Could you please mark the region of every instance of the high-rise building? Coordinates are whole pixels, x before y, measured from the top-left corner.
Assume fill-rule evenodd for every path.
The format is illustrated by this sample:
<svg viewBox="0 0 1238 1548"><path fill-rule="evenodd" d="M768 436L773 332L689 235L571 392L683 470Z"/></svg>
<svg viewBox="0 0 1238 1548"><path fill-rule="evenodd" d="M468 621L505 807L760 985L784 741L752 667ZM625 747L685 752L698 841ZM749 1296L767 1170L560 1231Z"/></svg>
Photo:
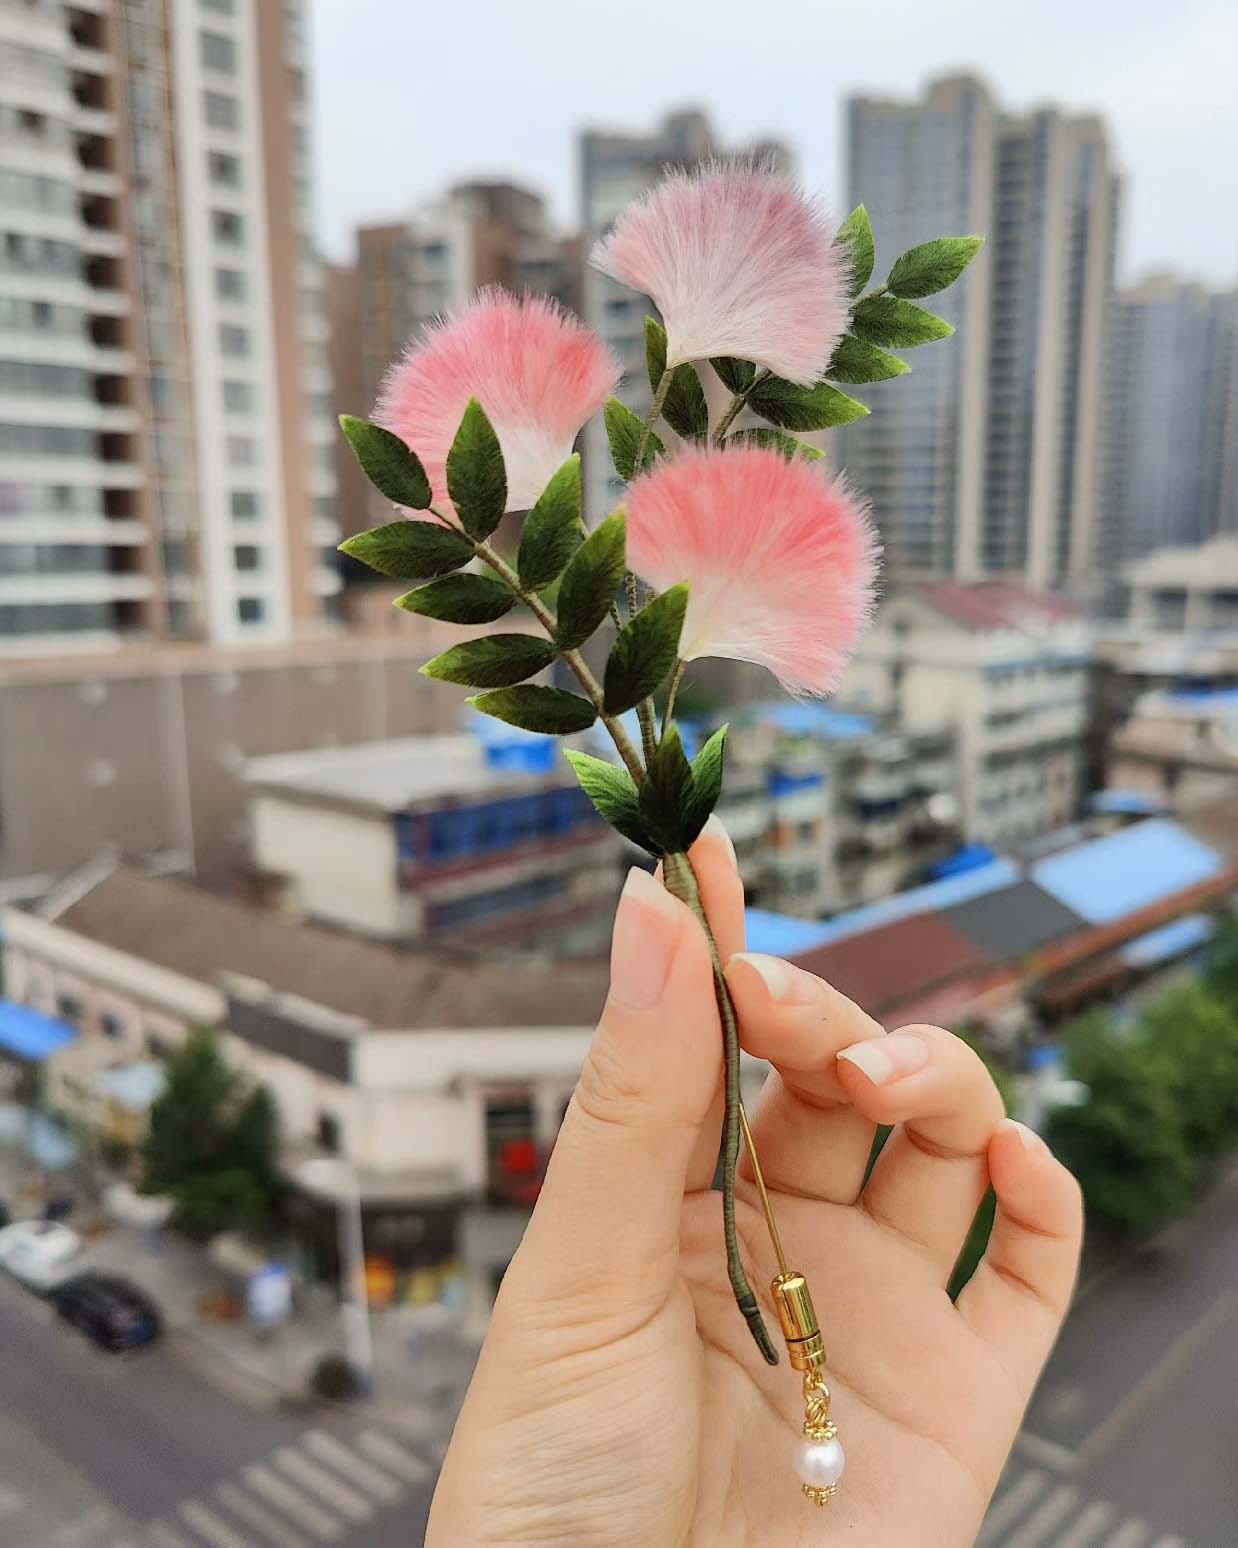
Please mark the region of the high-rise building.
<svg viewBox="0 0 1238 1548"><path fill-rule="evenodd" d="M669 114L650 133L638 134L585 129L579 137L581 224L586 248L606 233L623 209L655 182L667 168L691 168L725 152L704 113L694 108ZM645 368L644 317L651 309L649 301L585 264L582 280L583 317L606 341L623 366L624 376L618 394L636 413L645 414L651 398ZM586 509L592 518L603 516L625 487L611 467L604 427L598 419L585 430ZM733 149L756 157L785 172L792 171L792 155L786 147L772 140Z"/></svg>
<svg viewBox="0 0 1238 1548"><path fill-rule="evenodd" d="M552 228L542 197L508 181L475 181L452 186L443 196L419 208L409 220L358 228L355 280L355 321L348 332L336 330L332 342L337 374L337 400L339 411L368 415L380 391L386 371L410 339L435 318L466 303L475 290L490 284L552 296L570 309L579 311L580 243L578 237L561 235ZM364 510L350 511L345 518L350 531L389 519L389 504L371 489ZM351 400L344 395L348 383L355 384Z"/></svg>
<svg viewBox="0 0 1238 1548"><path fill-rule="evenodd" d="M1219 532L1238 528L1238 490L1226 478L1235 456L1231 374L1238 349L1238 294L1217 293L1167 274L1157 274L1118 292L1112 309L1106 377L1106 478L1101 549L1105 570L1116 580L1119 565L1158 549L1201 544Z"/></svg>
<svg viewBox="0 0 1238 1548"><path fill-rule="evenodd" d="M307 86L303 0L268 5L254 0L0 0L0 643L8 651L87 648L165 637L275 641L320 624L336 592L333 445L323 292L311 232Z"/></svg>
<svg viewBox="0 0 1238 1548"><path fill-rule="evenodd" d="M854 96L847 105L848 204L866 203L873 221L880 278L899 252L938 235L979 232L989 241L961 283L926 303L957 327L955 340L915 351L909 378L858 390L874 413L838 436L840 456L872 501L893 574L958 577L1019 576L1037 586L1082 585L1094 571L1101 476L1099 411L1105 316L1112 285L1117 192L1105 127L1099 119L1045 107L1018 116L1004 113L981 81L964 74L935 81L913 102Z"/></svg>

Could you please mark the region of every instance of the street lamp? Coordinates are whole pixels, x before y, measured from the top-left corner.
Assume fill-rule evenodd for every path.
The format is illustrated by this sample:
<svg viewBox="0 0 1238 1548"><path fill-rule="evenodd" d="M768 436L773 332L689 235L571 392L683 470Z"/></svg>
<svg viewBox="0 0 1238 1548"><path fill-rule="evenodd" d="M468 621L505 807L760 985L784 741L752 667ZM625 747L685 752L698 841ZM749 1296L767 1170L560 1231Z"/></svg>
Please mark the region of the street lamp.
<svg viewBox="0 0 1238 1548"><path fill-rule="evenodd" d="M373 1387L373 1353L365 1270L361 1190L357 1169L343 1157L320 1157L306 1160L295 1170L298 1180L313 1191L332 1197L335 1203L341 1286L341 1320L346 1354L364 1393L370 1395Z"/></svg>

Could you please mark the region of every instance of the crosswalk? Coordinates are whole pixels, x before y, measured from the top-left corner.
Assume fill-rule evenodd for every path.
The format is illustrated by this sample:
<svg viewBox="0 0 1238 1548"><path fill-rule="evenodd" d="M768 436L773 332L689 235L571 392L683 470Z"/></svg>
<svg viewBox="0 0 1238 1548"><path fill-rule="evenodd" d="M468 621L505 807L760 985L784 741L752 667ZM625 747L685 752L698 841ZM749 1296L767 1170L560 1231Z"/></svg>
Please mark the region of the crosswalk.
<svg viewBox="0 0 1238 1548"><path fill-rule="evenodd" d="M174 1511L144 1527L144 1540L131 1548L319 1548L348 1542L351 1534L381 1511L399 1505L415 1486L428 1484L435 1470L409 1443L372 1424L345 1435L314 1427L199 1495L179 1502Z"/></svg>
<svg viewBox="0 0 1238 1548"><path fill-rule="evenodd" d="M1047 1471L1014 1463L1008 1468L975 1543L975 1548L1191 1548L1184 1537L1163 1533L1137 1517L1121 1517L1115 1507L1106 1502L1087 1498L1078 1487L1055 1477Z"/></svg>

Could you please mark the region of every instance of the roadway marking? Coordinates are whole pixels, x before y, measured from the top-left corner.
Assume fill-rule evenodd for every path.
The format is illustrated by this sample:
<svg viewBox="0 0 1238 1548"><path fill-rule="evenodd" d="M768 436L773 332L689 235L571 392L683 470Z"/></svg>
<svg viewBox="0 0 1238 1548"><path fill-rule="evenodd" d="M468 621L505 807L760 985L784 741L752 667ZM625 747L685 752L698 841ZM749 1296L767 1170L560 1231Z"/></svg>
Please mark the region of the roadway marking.
<svg viewBox="0 0 1238 1548"><path fill-rule="evenodd" d="M1126 1523L1105 1541L1103 1548L1140 1548L1147 1538L1148 1530L1142 1521L1135 1519Z"/></svg>
<svg viewBox="0 0 1238 1548"><path fill-rule="evenodd" d="M1034 1470L1024 1474L1010 1488L1000 1495L988 1512L980 1533L976 1540L975 1548L996 1548L1001 1534L1042 1492L1048 1481L1044 1473Z"/></svg>
<svg viewBox="0 0 1238 1548"><path fill-rule="evenodd" d="M399 1476L413 1482L423 1482L431 1476L431 1470L428 1464L411 1450L389 1437L377 1431L368 1429L361 1432L357 1438L357 1445L370 1456Z"/></svg>
<svg viewBox="0 0 1238 1548"><path fill-rule="evenodd" d="M1058 1540L1055 1548L1091 1548L1095 1540L1112 1522L1116 1513L1115 1508L1106 1502L1097 1502L1088 1506L1078 1520L1067 1533Z"/></svg>
<svg viewBox="0 0 1238 1548"><path fill-rule="evenodd" d="M1060 1486L1041 1502L1033 1513L1007 1541L1005 1548L1038 1548L1044 1544L1047 1534L1053 1531L1074 1507L1078 1492L1073 1486Z"/></svg>
<svg viewBox="0 0 1238 1548"><path fill-rule="evenodd" d="M290 1516L321 1538L328 1540L340 1536L341 1527L335 1518L305 1498L267 1468L259 1465L252 1465L245 1469L245 1476L250 1486L277 1504Z"/></svg>
<svg viewBox="0 0 1238 1548"><path fill-rule="evenodd" d="M217 1486L216 1495L224 1506L256 1528L281 1548L309 1548L307 1541L302 1535L288 1526L266 1507L260 1504L249 1495L231 1483L224 1483Z"/></svg>
<svg viewBox="0 0 1238 1548"><path fill-rule="evenodd" d="M182 1534L165 1522L156 1522L147 1528L148 1536L161 1548L193 1548L193 1546Z"/></svg>
<svg viewBox="0 0 1238 1548"><path fill-rule="evenodd" d="M389 1503L397 1502L404 1493L403 1487L372 1464L362 1459L333 1436L319 1429L308 1433L301 1438L303 1446L323 1461L331 1464L339 1471L349 1475L372 1495Z"/></svg>
<svg viewBox="0 0 1238 1548"><path fill-rule="evenodd" d="M177 1509L181 1519L202 1537L219 1548L255 1548L252 1539L246 1538L233 1531L222 1519L200 1501L183 1501Z"/></svg>
<svg viewBox="0 0 1238 1548"><path fill-rule="evenodd" d="M330 1474L288 1445L278 1449L272 1459L285 1473L319 1495L343 1514L354 1521L368 1520L373 1514L373 1506L362 1495Z"/></svg>
<svg viewBox="0 0 1238 1548"><path fill-rule="evenodd" d="M1226 1289L1205 1313L1172 1344L1166 1352L1080 1444L1075 1453L1076 1465L1095 1460L1120 1432L1131 1424L1141 1410L1153 1402L1182 1373L1193 1358L1238 1310L1238 1290Z"/></svg>

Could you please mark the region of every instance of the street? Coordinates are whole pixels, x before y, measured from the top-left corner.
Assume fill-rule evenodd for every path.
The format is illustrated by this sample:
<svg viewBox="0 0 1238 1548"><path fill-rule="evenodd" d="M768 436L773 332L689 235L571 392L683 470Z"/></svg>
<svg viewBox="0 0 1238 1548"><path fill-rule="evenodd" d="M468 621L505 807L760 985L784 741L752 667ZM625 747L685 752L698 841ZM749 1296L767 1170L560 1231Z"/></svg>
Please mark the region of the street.
<svg viewBox="0 0 1238 1548"><path fill-rule="evenodd" d="M237 1404L182 1364L170 1342L120 1357L104 1354L54 1320L49 1307L4 1278L0 1280L0 1339L5 1351L0 1388L0 1548L305 1548L337 1542L350 1548L413 1548L421 1542L437 1456L429 1443L429 1428L415 1410L308 1411L302 1415L256 1411Z"/></svg>
<svg viewBox="0 0 1238 1548"><path fill-rule="evenodd" d="M977 1548L1234 1548L1238 1538L1238 1178L1235 1172L1200 1207L1137 1252L1085 1282L1033 1401Z"/></svg>

